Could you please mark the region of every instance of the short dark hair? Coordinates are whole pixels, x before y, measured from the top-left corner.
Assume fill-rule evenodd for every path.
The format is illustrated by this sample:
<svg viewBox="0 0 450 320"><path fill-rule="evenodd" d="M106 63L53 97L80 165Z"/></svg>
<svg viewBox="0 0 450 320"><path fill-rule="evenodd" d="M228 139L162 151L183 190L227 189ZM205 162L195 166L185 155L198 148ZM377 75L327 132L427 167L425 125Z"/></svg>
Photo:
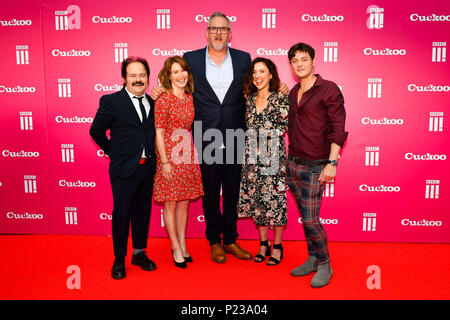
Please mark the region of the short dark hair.
<svg viewBox="0 0 450 320"><path fill-rule="evenodd" d="M147 74L147 78L149 78L150 73L150 69L148 63L145 58L140 57L136 56L131 56L129 57L128 57L122 61L121 70L121 74L123 79L126 79L127 75L126 69L129 64L135 62L139 62L143 64L146 70Z"/></svg>
<svg viewBox="0 0 450 320"><path fill-rule="evenodd" d="M312 60L314 59L315 55L315 50L310 45L303 43L297 43L292 46L291 47L288 52L288 55L289 63L294 56L295 56L298 51L303 52L307 52L310 56Z"/></svg>
<svg viewBox="0 0 450 320"><path fill-rule="evenodd" d="M277 69L274 63L269 59L261 57L257 57L252 61L245 74L243 80L243 89L244 93L248 98L252 94L257 91L256 87L253 83L253 77L254 67L256 63L261 62L265 64L269 70L270 74L272 75L272 79L270 79L269 84L269 91L278 91L280 84L280 80L278 74Z"/></svg>

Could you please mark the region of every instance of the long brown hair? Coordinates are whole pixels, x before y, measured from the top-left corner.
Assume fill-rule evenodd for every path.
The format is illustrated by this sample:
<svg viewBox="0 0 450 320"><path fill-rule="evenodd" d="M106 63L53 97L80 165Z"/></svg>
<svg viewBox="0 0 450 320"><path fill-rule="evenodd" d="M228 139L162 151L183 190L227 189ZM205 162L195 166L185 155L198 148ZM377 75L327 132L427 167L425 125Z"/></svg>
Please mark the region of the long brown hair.
<svg viewBox="0 0 450 320"><path fill-rule="evenodd" d="M191 68L183 58L179 56L173 56L166 59L163 67L159 73L158 78L162 87L169 91L172 90L172 85L170 80L171 68L174 63L178 63L182 69L188 72L188 78L185 89L186 93L191 94L194 92L194 83Z"/></svg>
<svg viewBox="0 0 450 320"><path fill-rule="evenodd" d="M280 85L280 81L276 67L274 63L269 59L261 57L256 57L252 62L248 68L244 76L243 81L243 87L244 95L247 97L256 92L257 90L256 86L253 83L253 77L254 67L256 63L261 62L265 64L269 70L270 74L272 75L272 79L270 79L269 84L269 91L277 91Z"/></svg>

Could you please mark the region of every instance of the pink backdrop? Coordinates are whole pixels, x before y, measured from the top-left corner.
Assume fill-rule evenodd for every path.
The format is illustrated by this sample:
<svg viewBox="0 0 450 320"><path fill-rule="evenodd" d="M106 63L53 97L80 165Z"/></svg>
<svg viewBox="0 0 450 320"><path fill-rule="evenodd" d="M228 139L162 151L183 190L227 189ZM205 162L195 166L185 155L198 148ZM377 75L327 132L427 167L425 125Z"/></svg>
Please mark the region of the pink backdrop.
<svg viewBox="0 0 450 320"><path fill-rule="evenodd" d="M156 76L168 56L203 47L206 43L205 30L207 17L217 9L226 13L232 21L232 46L249 52L252 57L265 56L276 62L282 81L292 87L296 81L290 71L286 53L295 42L309 42L316 50L316 72L340 85L346 102L348 139L339 162L337 179L327 187L321 214L330 241L375 241L448 243L450 239L448 133L449 70L446 44L450 33L450 3L446 1L325 1L294 4L289 0L269 1L190 2L175 0L163 4L141 1L97 1L25 0L20 2L4 1L0 3L0 70L0 100L2 104L0 122L0 233L30 233L110 235L112 200L108 171L109 161L92 141L88 132L101 96L121 89L120 60L133 54L147 57L151 67L150 86L156 85ZM288 224L284 239L304 239L294 198L289 194ZM200 200L190 206L188 233L189 237L204 237L204 222ZM150 230L151 236L166 236L161 217L161 206L154 204ZM256 239L258 234L251 220L238 221L240 239Z"/></svg>

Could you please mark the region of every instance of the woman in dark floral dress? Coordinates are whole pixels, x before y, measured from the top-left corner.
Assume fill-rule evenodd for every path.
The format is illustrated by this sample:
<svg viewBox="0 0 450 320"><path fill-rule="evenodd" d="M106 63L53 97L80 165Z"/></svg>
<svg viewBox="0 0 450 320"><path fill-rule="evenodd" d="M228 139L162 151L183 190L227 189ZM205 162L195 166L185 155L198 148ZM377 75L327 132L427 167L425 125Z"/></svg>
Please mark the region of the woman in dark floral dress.
<svg viewBox="0 0 450 320"><path fill-rule="evenodd" d="M277 265L283 257L283 248L281 244L283 229L287 222L287 195L286 170L287 157L283 135L287 129L288 121L289 97L278 91L280 82L276 68L271 60L263 58L255 58L251 64L244 79L244 91L247 97L246 119L247 131L240 189L240 196L238 206L238 213L240 217L252 217L259 231L260 237L260 249L254 260L256 262L261 262L265 260L265 256L272 256L266 264ZM274 227L274 243L272 251L268 240L268 227Z"/></svg>

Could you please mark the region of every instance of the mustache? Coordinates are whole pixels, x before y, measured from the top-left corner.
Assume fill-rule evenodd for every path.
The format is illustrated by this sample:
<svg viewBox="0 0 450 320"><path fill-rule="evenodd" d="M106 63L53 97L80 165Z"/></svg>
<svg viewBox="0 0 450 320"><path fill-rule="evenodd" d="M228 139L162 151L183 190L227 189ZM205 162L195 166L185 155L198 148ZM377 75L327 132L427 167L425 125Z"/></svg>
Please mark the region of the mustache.
<svg viewBox="0 0 450 320"><path fill-rule="evenodd" d="M140 85L144 85L144 83L140 81L136 81L132 83L132 86Z"/></svg>

